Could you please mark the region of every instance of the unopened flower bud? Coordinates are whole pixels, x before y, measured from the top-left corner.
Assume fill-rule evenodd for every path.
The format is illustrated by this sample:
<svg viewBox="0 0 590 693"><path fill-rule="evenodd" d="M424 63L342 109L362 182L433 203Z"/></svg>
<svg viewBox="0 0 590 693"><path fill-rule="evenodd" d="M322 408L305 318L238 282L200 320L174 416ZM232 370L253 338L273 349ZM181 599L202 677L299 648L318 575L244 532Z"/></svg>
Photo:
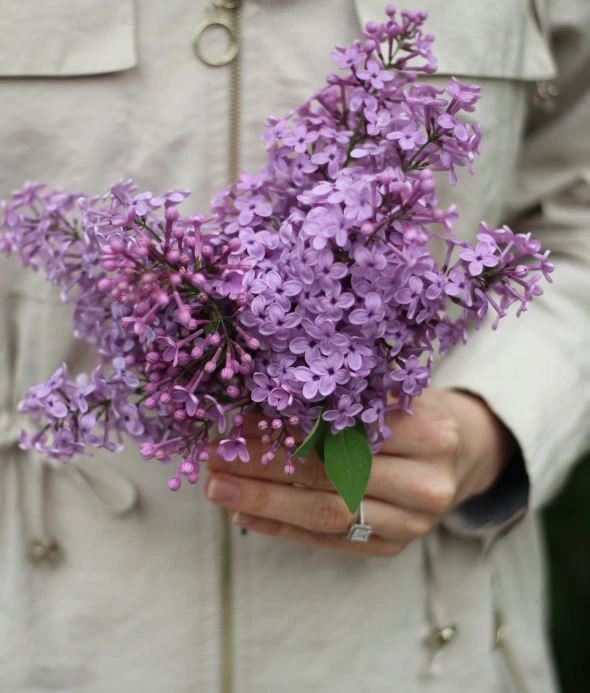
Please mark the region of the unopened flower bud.
<svg viewBox="0 0 590 693"><path fill-rule="evenodd" d="M229 242L227 247L229 252L232 253L237 253L240 249L242 244L239 238L232 238Z"/></svg>
<svg viewBox="0 0 590 693"><path fill-rule="evenodd" d="M165 210L164 216L166 221L171 223L177 221L179 217L179 211L176 206L168 206Z"/></svg>
<svg viewBox="0 0 590 693"><path fill-rule="evenodd" d="M139 449L142 456L145 460L151 459L155 456L156 452L156 448L153 442L145 442L140 445Z"/></svg>
<svg viewBox="0 0 590 693"><path fill-rule="evenodd" d="M188 460L186 460L182 462L180 470L183 475L187 476L195 471L195 465L192 461Z"/></svg>
<svg viewBox="0 0 590 693"><path fill-rule="evenodd" d="M170 490L175 492L178 491L181 485L181 482L179 477L172 477L168 482L168 487Z"/></svg>
<svg viewBox="0 0 590 693"><path fill-rule="evenodd" d="M239 398L241 393L240 388L236 385L230 385L227 389L227 393L230 398L235 399Z"/></svg>

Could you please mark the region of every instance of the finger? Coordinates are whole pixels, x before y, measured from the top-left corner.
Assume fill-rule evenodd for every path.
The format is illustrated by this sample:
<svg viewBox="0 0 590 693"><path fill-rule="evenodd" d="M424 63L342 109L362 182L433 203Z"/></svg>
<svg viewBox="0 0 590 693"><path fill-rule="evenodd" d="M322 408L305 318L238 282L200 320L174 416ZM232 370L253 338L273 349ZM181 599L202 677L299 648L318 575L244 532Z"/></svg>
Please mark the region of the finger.
<svg viewBox="0 0 590 693"><path fill-rule="evenodd" d="M261 518L278 521L319 533L346 534L354 520L342 499L335 493L291 486L221 474L215 474L207 481L205 490L210 500L238 511ZM375 535L387 540L410 541L426 534L434 524L434 518L425 514L408 511L380 501L368 498L364 501L365 520L372 528Z"/></svg>
<svg viewBox="0 0 590 693"><path fill-rule="evenodd" d="M374 455L371 473L365 495L412 511L432 513L438 516L446 513L453 502L457 491L454 467L451 461L437 463L431 460L401 458L390 455ZM211 471L225 471L245 478L258 479L285 485L299 485L318 490L329 491L335 490L325 470L324 465L314 453L303 463L294 461L295 472L290 475L285 474L282 457L278 455L270 464L264 465L260 462L263 446L259 441L252 440L249 444L251 459L248 463L237 462L228 463L217 457L211 457L208 465Z"/></svg>
<svg viewBox="0 0 590 693"><path fill-rule="evenodd" d="M397 542L388 541L372 535L367 542L353 542L342 536L314 532L281 522L249 516L237 511L232 516L232 520L239 526L255 532L269 536L273 536L300 544L322 549L328 549L355 555L361 557L395 557L405 548L406 544Z"/></svg>
<svg viewBox="0 0 590 693"><path fill-rule="evenodd" d="M460 434L457 420L439 403L439 392L432 392L415 399L413 405L413 414L409 415L399 410L392 410L387 413L386 422L391 431L391 435L382 445L380 450L381 454L390 454L407 458L433 460L444 459L450 457L454 459L460 449Z"/></svg>

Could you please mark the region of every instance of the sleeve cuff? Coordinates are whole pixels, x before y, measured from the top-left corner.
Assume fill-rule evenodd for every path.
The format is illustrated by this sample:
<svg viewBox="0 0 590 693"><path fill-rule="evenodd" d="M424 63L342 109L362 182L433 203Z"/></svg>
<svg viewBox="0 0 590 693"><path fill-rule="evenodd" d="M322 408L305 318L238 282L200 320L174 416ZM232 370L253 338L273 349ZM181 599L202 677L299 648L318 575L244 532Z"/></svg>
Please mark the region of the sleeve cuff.
<svg viewBox="0 0 590 693"><path fill-rule="evenodd" d="M530 488L530 483L522 455L518 452L505 467L493 486L484 493L467 500L444 520L443 525L452 532L470 538L485 538L502 534L509 530L527 513Z"/></svg>

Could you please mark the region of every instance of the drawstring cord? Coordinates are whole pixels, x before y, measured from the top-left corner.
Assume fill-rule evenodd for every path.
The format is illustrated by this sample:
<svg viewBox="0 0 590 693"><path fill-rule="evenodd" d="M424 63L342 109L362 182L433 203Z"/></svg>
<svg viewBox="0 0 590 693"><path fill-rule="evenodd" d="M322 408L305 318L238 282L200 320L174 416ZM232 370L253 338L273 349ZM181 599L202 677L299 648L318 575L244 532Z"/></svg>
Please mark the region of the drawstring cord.
<svg viewBox="0 0 590 693"><path fill-rule="evenodd" d="M435 674L436 656L441 649L453 641L458 631L457 626L451 623L445 624L441 602L438 596L438 589L435 566L437 562L436 530L423 538L422 543L424 572L425 578L425 615L430 628L428 635L424 639L424 644L429 650L429 657L420 674L421 678L428 678Z"/></svg>
<svg viewBox="0 0 590 693"><path fill-rule="evenodd" d="M111 463L103 459L99 461L92 458L73 459L67 462L49 459L39 453L18 451L19 427L16 423L0 437L0 457L6 456L8 463L25 466L27 470L25 484L22 473L18 473L21 487L22 509L24 516L24 528L27 535L27 549L29 557L35 562L55 563L61 556L62 550L58 541L52 535L49 528L48 507L51 499L47 485L47 476L49 472L67 474L80 490L95 506L108 514L119 517L128 514L137 506L138 492L132 481Z"/></svg>

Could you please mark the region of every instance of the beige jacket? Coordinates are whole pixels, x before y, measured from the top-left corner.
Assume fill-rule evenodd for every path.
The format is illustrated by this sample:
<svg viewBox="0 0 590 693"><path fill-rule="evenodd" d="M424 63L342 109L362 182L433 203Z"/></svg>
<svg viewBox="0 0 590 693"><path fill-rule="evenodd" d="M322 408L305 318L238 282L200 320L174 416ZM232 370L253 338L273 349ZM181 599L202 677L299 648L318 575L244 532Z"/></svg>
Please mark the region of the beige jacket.
<svg viewBox="0 0 590 693"><path fill-rule="evenodd" d="M63 359L80 366L81 350L72 340L69 314L42 279L2 258L0 266L0 692L5 693L68 691L75 693L219 693L222 646L232 640L235 693L497 693L501 691L554 692L543 630L542 558L535 511L554 494L578 454L587 446L590 428L590 2L584 0L407 0L402 5L431 10L441 75L472 79L484 88L475 118L482 123L484 150L473 179L463 175L455 191L441 186L441 198L459 202L461 235L473 239L480 218L497 225L507 214L529 213L528 227L555 253L555 284L519 322L507 318L496 333L484 331L441 363L435 383L466 388L482 395L513 431L523 449L531 486L528 515L502 536L491 526L482 539L464 536L454 521L392 560L362 560L279 542L261 535L233 536L232 633L222 630L219 513L204 499L201 485L172 495L166 488L168 469L142 460L132 445L121 455L53 465L18 450L16 404L29 386L45 379ZM208 200L226 183L228 68L207 68L192 53L191 36L209 3L205 0L0 0L0 199L27 179L100 193L121 176L133 175L143 189L193 188L193 209L205 211ZM317 88L330 70L330 48L359 36L359 20L380 19L385 0L245 0L243 12L242 166L252 171L261 168L265 157L259 137L266 114L283 114ZM558 61L560 94L550 114L529 106L537 81L554 79ZM63 557L56 563L30 561L26 545L32 537L60 542ZM458 633L440 650L424 645L425 637L454 624ZM501 648L493 648L497 616L505 621ZM555 55L549 51L548 31L556 31Z"/></svg>

